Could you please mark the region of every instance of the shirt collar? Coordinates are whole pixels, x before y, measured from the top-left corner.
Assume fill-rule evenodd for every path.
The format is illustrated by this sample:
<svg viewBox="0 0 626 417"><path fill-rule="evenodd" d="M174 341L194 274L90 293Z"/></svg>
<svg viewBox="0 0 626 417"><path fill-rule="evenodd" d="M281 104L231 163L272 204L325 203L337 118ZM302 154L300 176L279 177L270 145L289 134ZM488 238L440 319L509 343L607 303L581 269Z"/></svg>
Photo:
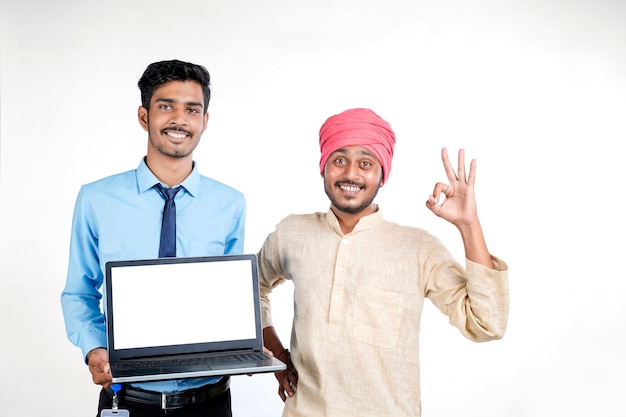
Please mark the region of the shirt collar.
<svg viewBox="0 0 626 417"><path fill-rule="evenodd" d="M161 183L148 167L143 157L136 171L138 188L139 192L142 193L152 188L156 183ZM194 161L192 171L180 185L192 196L197 196L200 189L200 175L196 164Z"/></svg>
<svg viewBox="0 0 626 417"><path fill-rule="evenodd" d="M371 229L382 223L384 220L380 208L379 208L373 213L368 215L361 218L355 226L351 233L356 233L360 231ZM338 220L333 211L329 208L326 214L327 222L332 229L340 235L343 235Z"/></svg>

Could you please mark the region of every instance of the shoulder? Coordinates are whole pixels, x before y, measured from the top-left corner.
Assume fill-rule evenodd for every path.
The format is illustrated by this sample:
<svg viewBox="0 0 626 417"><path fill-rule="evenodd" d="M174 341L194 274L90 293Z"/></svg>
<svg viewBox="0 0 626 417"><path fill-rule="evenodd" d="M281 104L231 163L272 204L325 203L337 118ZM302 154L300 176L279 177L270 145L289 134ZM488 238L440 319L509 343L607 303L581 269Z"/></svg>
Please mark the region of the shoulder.
<svg viewBox="0 0 626 417"><path fill-rule="evenodd" d="M217 189L236 194L241 194L241 192L234 187L209 177L202 175L199 176L201 186L204 187Z"/></svg>
<svg viewBox="0 0 626 417"><path fill-rule="evenodd" d="M385 235L392 236L397 239L402 239L402 241L437 242L437 238L425 229L413 226L401 225L397 223L385 220L381 223L381 227L385 230Z"/></svg>
<svg viewBox="0 0 626 417"><path fill-rule="evenodd" d="M214 194L219 194L222 198L226 198L238 200L244 200L244 194L240 191L234 187L209 177L200 174L199 178L200 186L202 190Z"/></svg>
<svg viewBox="0 0 626 417"><path fill-rule="evenodd" d="M81 194L88 195L109 194L121 190L131 188L136 189L136 170L130 170L125 172L114 174L82 185L81 190Z"/></svg>
<svg viewBox="0 0 626 417"><path fill-rule="evenodd" d="M285 229L297 227L298 228L302 228L314 226L318 226L325 223L325 217L326 213L316 212L317 213L299 214L290 214L281 220L277 225L277 229Z"/></svg>

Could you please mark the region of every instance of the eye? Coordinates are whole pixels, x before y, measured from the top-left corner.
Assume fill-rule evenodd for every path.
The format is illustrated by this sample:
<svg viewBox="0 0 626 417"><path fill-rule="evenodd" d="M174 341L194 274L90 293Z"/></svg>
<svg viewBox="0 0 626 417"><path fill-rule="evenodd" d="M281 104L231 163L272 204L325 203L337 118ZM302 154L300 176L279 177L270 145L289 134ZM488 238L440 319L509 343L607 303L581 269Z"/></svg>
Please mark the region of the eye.
<svg viewBox="0 0 626 417"><path fill-rule="evenodd" d="M166 103L163 103L159 104L158 108L162 110L169 110L173 107L172 106Z"/></svg>
<svg viewBox="0 0 626 417"><path fill-rule="evenodd" d="M190 108L187 110L191 113L195 114L199 114L201 113L199 109L197 108Z"/></svg>
<svg viewBox="0 0 626 417"><path fill-rule="evenodd" d="M362 161L361 164L362 167L365 168L370 168L374 165L369 161Z"/></svg>

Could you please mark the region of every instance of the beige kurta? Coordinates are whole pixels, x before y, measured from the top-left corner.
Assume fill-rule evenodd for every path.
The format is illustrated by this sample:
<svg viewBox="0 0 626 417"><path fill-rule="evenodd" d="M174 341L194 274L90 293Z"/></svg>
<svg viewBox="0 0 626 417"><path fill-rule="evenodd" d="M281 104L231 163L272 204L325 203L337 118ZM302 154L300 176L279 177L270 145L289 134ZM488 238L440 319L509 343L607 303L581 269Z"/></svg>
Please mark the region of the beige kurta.
<svg viewBox="0 0 626 417"><path fill-rule="evenodd" d="M299 374L297 394L285 402L284 417L341 417L420 416L419 341L420 319L425 296L429 298L465 336L474 341L485 341L502 338L505 330L508 314L508 274L506 264L493 256L497 271L468 261L464 270L437 238L420 229L398 225L384 220L380 211L361 219L352 232L344 236L334 215L330 212L290 216L280 222L275 231L269 235L259 255L263 327L272 325L269 297L271 290L285 280L293 280L295 308L291 344L292 360Z"/></svg>

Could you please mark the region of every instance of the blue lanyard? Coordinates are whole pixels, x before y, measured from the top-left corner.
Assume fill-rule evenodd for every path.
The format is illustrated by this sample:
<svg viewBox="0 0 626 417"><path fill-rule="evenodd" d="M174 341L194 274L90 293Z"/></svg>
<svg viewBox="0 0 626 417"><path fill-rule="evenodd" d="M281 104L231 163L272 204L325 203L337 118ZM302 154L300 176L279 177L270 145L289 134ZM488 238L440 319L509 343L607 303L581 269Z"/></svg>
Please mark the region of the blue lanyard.
<svg viewBox="0 0 626 417"><path fill-rule="evenodd" d="M111 388L113 392L112 406L112 410L117 410L118 408L118 394L122 387L122 384L113 384L112 383Z"/></svg>

